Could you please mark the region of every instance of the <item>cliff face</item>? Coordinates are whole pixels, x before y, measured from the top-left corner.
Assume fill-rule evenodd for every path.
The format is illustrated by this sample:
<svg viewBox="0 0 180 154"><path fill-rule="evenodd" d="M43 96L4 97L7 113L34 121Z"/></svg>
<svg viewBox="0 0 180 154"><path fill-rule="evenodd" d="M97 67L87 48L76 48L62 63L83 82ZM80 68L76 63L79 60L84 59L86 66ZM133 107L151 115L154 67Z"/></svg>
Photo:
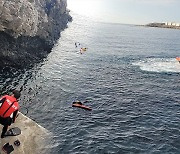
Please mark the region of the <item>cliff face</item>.
<svg viewBox="0 0 180 154"><path fill-rule="evenodd" d="M1 0L0 7L0 62L0 66L11 66L20 67L24 65L28 65L38 61L45 57L50 51L56 41L60 37L60 33L65 27L66 29L67 24L71 19L66 8L67 4L67 0L8 0L10 1L5 0Z"/></svg>

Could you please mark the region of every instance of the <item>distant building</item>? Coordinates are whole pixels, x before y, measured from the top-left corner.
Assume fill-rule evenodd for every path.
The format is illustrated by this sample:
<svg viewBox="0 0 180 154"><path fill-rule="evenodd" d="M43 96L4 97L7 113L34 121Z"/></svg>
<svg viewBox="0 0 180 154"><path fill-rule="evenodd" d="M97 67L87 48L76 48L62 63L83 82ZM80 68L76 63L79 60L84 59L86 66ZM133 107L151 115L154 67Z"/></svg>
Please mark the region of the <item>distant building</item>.
<svg viewBox="0 0 180 154"><path fill-rule="evenodd" d="M152 22L154 23L150 23L144 26L153 27L169 28L176 29L180 29L180 23L170 22L160 22L162 23Z"/></svg>
<svg viewBox="0 0 180 154"><path fill-rule="evenodd" d="M180 23L170 22L165 22L165 25L170 26L175 26L179 27L180 25Z"/></svg>

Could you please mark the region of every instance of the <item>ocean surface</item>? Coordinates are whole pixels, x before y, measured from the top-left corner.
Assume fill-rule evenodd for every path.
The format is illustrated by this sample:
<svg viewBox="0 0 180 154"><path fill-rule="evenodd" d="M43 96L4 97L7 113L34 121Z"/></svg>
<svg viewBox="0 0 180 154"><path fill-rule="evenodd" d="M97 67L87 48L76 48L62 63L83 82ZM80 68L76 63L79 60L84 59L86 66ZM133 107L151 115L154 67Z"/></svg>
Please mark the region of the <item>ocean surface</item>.
<svg viewBox="0 0 180 154"><path fill-rule="evenodd" d="M8 92L13 88L23 88L22 95L20 101L22 113L27 113L26 108L28 108L28 116L53 133L52 139L46 148L50 149L50 153L57 154L131 154L137 153L148 154L180 154L180 64L176 61L175 57L180 56L180 30L155 28L149 28L140 26L105 23L99 23L72 13L73 19L66 30L61 33L61 37L48 56L43 62L28 70L17 71L12 69L4 68L0 73L0 82L1 94ZM82 101L88 101L84 104L91 107L92 111L72 107L72 102L77 100ZM75 42L80 42L82 46L89 48L81 55L79 49L75 47Z"/></svg>

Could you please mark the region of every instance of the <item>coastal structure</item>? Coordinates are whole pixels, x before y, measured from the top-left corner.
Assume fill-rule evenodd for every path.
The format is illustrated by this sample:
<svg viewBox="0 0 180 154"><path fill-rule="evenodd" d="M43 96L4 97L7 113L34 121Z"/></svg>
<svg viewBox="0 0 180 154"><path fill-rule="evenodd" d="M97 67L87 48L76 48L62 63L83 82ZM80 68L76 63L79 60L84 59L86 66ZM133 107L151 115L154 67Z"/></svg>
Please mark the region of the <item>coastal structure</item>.
<svg viewBox="0 0 180 154"><path fill-rule="evenodd" d="M172 22L165 22L165 25L168 26L173 26L180 27L180 23Z"/></svg>
<svg viewBox="0 0 180 154"><path fill-rule="evenodd" d="M151 27L167 28L178 29L180 29L180 23L172 22L164 22L160 23L154 22L155 23L150 23L144 26Z"/></svg>
<svg viewBox="0 0 180 154"><path fill-rule="evenodd" d="M8 136L0 140L0 152L1 154L5 154L6 153L2 150L3 144L4 146L7 142L8 143L13 146L14 151L13 149L12 153L15 154L41 154L46 154L50 153L49 149L50 145L48 142L51 136L51 133L47 130L39 125L35 122L27 117L21 113L19 113L19 115L17 118L15 123L11 125L9 129L12 128L17 127L21 129L21 134L17 136ZM16 140L19 140L20 142L20 146L13 145ZM0 125L0 130L2 130L2 125Z"/></svg>

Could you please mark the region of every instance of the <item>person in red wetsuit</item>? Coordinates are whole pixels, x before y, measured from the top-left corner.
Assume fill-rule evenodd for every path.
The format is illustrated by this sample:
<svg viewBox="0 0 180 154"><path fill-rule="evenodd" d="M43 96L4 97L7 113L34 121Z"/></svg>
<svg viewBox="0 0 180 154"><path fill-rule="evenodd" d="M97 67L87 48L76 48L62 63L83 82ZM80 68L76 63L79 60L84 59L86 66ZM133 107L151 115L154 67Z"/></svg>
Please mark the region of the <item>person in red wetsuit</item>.
<svg viewBox="0 0 180 154"><path fill-rule="evenodd" d="M7 133L8 126L9 126L16 121L15 120L15 119L17 115L19 108L19 104L17 100L18 100L21 94L20 93L18 90L14 90L12 94L13 95L7 95L3 96L0 100L0 124L2 124L4 126L2 130L1 138L4 138L5 136L6 131Z"/></svg>

